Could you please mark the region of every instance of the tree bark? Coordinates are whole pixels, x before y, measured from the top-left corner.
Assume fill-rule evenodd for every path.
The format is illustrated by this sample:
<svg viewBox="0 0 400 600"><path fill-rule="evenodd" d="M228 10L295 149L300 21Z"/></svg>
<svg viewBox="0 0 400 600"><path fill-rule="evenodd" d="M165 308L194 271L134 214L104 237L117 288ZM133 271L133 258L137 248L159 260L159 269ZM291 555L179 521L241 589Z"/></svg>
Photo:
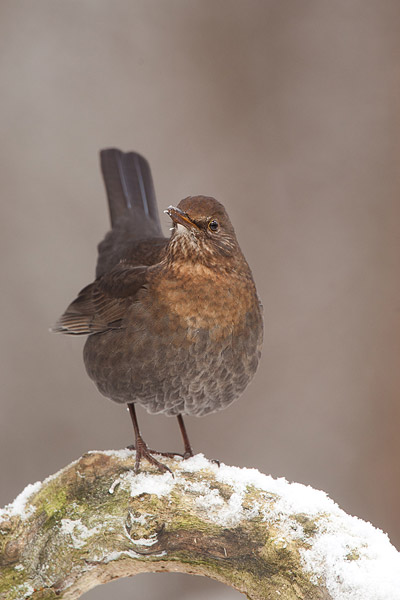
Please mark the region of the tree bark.
<svg viewBox="0 0 400 600"><path fill-rule="evenodd" d="M274 488L269 491L265 485L257 486L258 477L274 481L251 470L215 465L199 455L184 462L181 458L164 459L175 475L158 473L143 460L140 474L133 473L135 452L125 450L117 452L90 452L43 482L30 486L10 505L0 512L0 598L9 600L20 599L40 600L61 599L76 599L95 586L117 578L131 576L143 572L173 571L207 576L232 586L254 600L277 598L284 600L305 599L332 599L323 576L313 573L303 557L321 531L321 515L307 515L303 509L291 512L276 508L281 499ZM358 560L357 550L353 550L346 560Z"/></svg>

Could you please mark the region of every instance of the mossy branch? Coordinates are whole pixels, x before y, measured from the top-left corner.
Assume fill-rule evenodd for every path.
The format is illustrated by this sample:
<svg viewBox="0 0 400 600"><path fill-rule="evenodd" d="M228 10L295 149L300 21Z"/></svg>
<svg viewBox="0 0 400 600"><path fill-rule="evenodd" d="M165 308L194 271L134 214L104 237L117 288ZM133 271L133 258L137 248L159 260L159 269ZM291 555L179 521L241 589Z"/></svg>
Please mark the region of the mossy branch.
<svg viewBox="0 0 400 600"><path fill-rule="evenodd" d="M76 599L93 587L117 578L148 572L173 571L207 576L232 586L252 599L327 599L336 597L329 587L329 569L321 557L312 559L317 542L335 519L351 519L321 492L293 484L263 476L256 471L216 465L199 456L183 461L177 458L165 460L175 475L148 470L135 475L133 471L134 452L126 450L117 452L90 452L42 483L29 486L13 503L0 512L0 599ZM365 543L355 536L353 545L345 544L343 561L361 561L360 546L364 555ZM303 504L307 502L307 495L319 494L321 506L308 514ZM296 499L300 492L301 499L296 509ZM330 514L325 509L328 504L333 507Z"/></svg>

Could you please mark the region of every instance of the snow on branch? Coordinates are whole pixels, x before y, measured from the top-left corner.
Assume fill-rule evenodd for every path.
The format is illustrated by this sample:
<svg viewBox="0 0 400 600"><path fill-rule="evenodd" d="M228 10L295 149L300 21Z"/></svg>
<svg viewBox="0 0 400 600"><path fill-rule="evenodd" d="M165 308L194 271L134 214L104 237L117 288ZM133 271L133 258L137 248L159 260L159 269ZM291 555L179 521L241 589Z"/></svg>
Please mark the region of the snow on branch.
<svg viewBox="0 0 400 600"><path fill-rule="evenodd" d="M256 470L216 465L199 455L184 461L178 458L166 460L174 475L156 472L151 468L136 475L132 469L135 457L134 452L123 450L89 453L41 483L30 485L8 506L0 512L0 598L10 600L24 599L37 600L76 599L93 587L119 577L131 576L141 572L172 571L204 575L218 580L244 593L251 599L267 599L400 600L400 555L382 532L367 523L346 514L324 493L302 485L263 475Z"/></svg>

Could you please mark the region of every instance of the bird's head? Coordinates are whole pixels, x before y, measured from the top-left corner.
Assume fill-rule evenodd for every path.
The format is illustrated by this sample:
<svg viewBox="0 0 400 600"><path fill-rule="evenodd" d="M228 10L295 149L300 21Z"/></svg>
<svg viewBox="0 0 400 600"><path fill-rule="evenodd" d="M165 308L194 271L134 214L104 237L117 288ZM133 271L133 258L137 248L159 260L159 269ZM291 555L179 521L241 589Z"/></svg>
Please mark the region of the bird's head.
<svg viewBox="0 0 400 600"><path fill-rule="evenodd" d="M165 212L169 215L173 222L173 229L168 249L168 253L173 260L179 260L179 258L193 262L202 262L206 264L212 264L219 261L223 257L229 261L238 258L241 253L234 230L224 206L212 197L200 196L184 198L177 207L169 206Z"/></svg>

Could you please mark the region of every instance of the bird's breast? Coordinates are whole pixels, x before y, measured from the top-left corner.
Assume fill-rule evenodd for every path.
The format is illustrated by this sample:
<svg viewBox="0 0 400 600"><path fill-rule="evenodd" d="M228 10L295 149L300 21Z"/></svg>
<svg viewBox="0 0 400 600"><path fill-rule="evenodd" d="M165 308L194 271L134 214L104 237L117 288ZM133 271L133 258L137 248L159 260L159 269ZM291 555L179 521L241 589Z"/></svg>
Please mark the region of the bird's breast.
<svg viewBox="0 0 400 600"><path fill-rule="evenodd" d="M238 333L247 326L248 314L255 311L259 312L259 303L252 278L247 277L237 273L217 272L202 265L191 265L158 280L149 294L150 308L153 314L155 324L164 320L167 315L168 322L175 322L177 328L186 329L188 337L196 337L198 331L207 331L211 339L217 340Z"/></svg>

